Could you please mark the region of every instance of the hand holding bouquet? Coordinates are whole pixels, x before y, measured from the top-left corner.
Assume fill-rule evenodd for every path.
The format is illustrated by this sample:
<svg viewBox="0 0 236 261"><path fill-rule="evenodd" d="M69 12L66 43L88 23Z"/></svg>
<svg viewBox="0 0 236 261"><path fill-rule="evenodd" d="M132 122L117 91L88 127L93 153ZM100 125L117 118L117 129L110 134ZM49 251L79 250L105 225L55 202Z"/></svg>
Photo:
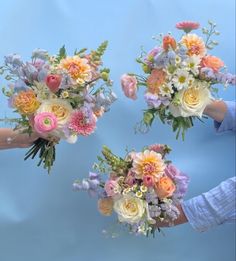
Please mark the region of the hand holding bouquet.
<svg viewBox="0 0 236 261"><path fill-rule="evenodd" d="M167 222L171 223L179 216L179 209L175 206L180 203L187 189L188 183L188 177L176 168L171 162L166 159L166 155L171 151L169 147L165 145L156 144L144 148L142 152L131 151L123 158L115 155L105 146L102 151L103 157L98 157L99 163L94 164L94 168L97 173L90 173L88 179L79 180L75 181L74 186L76 190L83 190L88 191L90 195L98 195L98 207L100 212L106 216L110 216L113 211L118 215L118 221L128 227L131 233L148 235L155 234L157 228L156 221ZM103 178L103 174L109 175L107 178Z"/></svg>
<svg viewBox="0 0 236 261"><path fill-rule="evenodd" d="M112 82L109 78L109 69L102 67L102 57L107 47L107 42L103 42L98 49L87 54L85 48L79 51L75 51L73 56L67 56L65 46L61 48L58 55L53 56L49 55L47 51L40 49L33 50L31 62L23 62L20 56L16 54L6 56L4 64L0 69L0 73L5 74L5 79L10 82L7 89L3 87L3 93L7 96L9 104L20 116L20 118L14 119L4 119L4 121L16 123L16 128L25 133L37 133L42 137L38 139L27 153L25 159L35 157L38 153L40 160L38 166L42 163L49 173L55 159L55 146L61 138L70 143L74 143L79 135L87 136L93 133L96 127L97 119L102 116L104 112L108 111L111 104L115 101L116 97L111 88ZM101 84L97 87L94 85L101 80Z"/></svg>
<svg viewBox="0 0 236 261"><path fill-rule="evenodd" d="M156 116L163 122L172 125L173 131L177 131L176 139L181 132L184 140L184 135L186 130L193 126L193 119L202 117L205 108L214 98L217 92L217 88L213 88L213 84L222 84L226 85L231 84L235 85L236 79L235 75L227 73L226 69L222 60L207 53L218 43L210 38L220 33L215 29L216 25L209 21L209 28L202 28L202 32L206 38L205 42L201 37L196 34L190 33L191 31L199 28L199 24L194 22L182 22L177 24L176 28L184 31L185 33L178 42L171 34L162 35L157 39L159 44L148 53L143 52L137 61L141 66L146 76L131 73L123 75L121 79L121 85L126 96L134 100L137 98L137 87L145 86L145 93L144 97L148 107L144 112L140 129L144 128L145 130L151 126Z"/></svg>

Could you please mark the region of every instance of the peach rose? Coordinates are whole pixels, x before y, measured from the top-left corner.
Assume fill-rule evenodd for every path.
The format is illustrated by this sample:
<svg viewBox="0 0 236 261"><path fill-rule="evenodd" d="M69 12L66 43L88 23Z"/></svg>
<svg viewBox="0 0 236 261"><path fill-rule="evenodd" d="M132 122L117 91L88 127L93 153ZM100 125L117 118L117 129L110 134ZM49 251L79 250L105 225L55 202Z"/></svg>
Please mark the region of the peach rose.
<svg viewBox="0 0 236 261"><path fill-rule="evenodd" d="M220 59L217 57L209 55L208 55L204 57L203 57L201 61L201 67L206 67L210 68L215 72L216 72L221 68L224 66L224 62Z"/></svg>
<svg viewBox="0 0 236 261"><path fill-rule="evenodd" d="M32 114L39 108L40 104L40 103L37 99L36 95L35 94L32 90L27 90L29 91L23 91L19 92L17 96L14 98L13 103L14 105L21 114L28 115Z"/></svg>
<svg viewBox="0 0 236 261"><path fill-rule="evenodd" d="M147 80L147 83L148 91L152 93L153 94L159 94L160 90L160 86L165 82L166 78L166 74L163 70L157 69L153 69L151 73Z"/></svg>
<svg viewBox="0 0 236 261"><path fill-rule="evenodd" d="M98 209L101 214L105 216L110 216L112 214L113 208L113 201L111 197L106 197L108 198L103 198L99 199L98 204Z"/></svg>
<svg viewBox="0 0 236 261"><path fill-rule="evenodd" d="M176 189L176 187L174 183L169 177L165 176L164 176L160 178L156 184L156 192L159 198L163 199L164 198L170 197Z"/></svg>
<svg viewBox="0 0 236 261"><path fill-rule="evenodd" d="M175 50L177 45L175 40L172 36L168 35L167 35L163 37L163 49L166 51L170 50L168 49L171 48L174 50Z"/></svg>

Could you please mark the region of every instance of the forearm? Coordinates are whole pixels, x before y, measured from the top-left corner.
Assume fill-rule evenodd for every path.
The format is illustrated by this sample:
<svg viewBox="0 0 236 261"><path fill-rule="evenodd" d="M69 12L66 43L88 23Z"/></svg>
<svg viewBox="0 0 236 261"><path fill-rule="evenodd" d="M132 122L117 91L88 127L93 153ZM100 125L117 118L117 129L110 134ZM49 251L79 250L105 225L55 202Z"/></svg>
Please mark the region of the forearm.
<svg viewBox="0 0 236 261"><path fill-rule="evenodd" d="M224 118L227 111L227 106L224 101L212 101L212 103L206 106L205 111L204 109L204 114L210 117L216 121L218 122L222 122Z"/></svg>
<svg viewBox="0 0 236 261"><path fill-rule="evenodd" d="M13 129L7 128L1 128L0 131L0 149L22 148L29 147L37 137L36 136L35 134L32 134L32 136L30 136L27 134L22 134L18 131L14 131Z"/></svg>

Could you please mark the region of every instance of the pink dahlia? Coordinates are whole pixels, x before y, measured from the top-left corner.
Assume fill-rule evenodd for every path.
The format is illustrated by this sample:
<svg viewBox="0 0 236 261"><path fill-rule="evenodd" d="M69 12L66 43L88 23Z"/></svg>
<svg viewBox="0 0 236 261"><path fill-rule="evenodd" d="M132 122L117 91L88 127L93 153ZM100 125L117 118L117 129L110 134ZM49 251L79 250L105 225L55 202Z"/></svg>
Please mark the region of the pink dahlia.
<svg viewBox="0 0 236 261"><path fill-rule="evenodd" d="M182 30L186 33L188 33L199 28L200 26L201 25L197 22L189 21L184 21L180 22L176 24L176 28Z"/></svg>
<svg viewBox="0 0 236 261"><path fill-rule="evenodd" d="M77 110L72 113L69 123L69 128L76 133L80 135L86 136L92 134L94 131L96 127L96 120L97 120L96 116L92 113L90 115L86 114L86 112L82 110Z"/></svg>

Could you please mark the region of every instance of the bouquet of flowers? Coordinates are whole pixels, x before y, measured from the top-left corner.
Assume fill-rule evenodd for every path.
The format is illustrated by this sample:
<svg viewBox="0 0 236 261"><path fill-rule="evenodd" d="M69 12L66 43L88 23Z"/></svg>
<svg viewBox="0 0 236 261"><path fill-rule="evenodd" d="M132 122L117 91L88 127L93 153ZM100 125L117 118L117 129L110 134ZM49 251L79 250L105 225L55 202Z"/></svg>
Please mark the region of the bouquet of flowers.
<svg viewBox="0 0 236 261"><path fill-rule="evenodd" d="M67 56L66 50L64 45L60 50L58 55L51 55L46 51L41 49L37 49L32 52L31 61L23 62L20 56L16 54L9 55L5 57L4 65L0 67L0 73L5 75L5 79L10 82L7 88L3 88L3 92L8 99L9 104L20 117L15 119L3 119L4 121L16 123L16 129L20 129L23 133L29 133L36 132L42 137L37 140L26 154L25 159L30 157L33 158L39 153L40 160L38 166L42 163L49 173L55 159L55 146L61 138L71 143L75 143L79 135L87 136L93 133L96 127L97 119L103 115L103 113L109 110L109 106L116 100L116 96L111 89L112 82L109 78L109 68L102 68L102 57L107 47L108 42L103 42L96 50L86 53L87 49L76 50L72 56ZM102 83L96 87L97 82Z"/></svg>
<svg viewBox="0 0 236 261"><path fill-rule="evenodd" d="M109 148L104 147L102 151L103 157L98 157L99 162L94 164L94 168L97 173L90 172L88 178L81 181L77 180L73 185L75 189L81 191L85 190L91 195L98 195L98 208L101 213L106 216L110 216L114 210L118 216L118 221L128 227L130 232L135 234L154 235L156 230L160 230L157 225L156 221L172 223L178 217L179 213L177 206L181 201L187 189L189 179L168 160L166 159L166 155L172 150L166 145L155 144L144 148L141 152L132 151L128 152L124 158L114 155ZM107 174L108 178L103 178L102 174Z"/></svg>
<svg viewBox="0 0 236 261"><path fill-rule="evenodd" d="M231 84L235 85L236 79L235 75L228 73L222 60L209 54L207 50L212 50L218 43L211 39L213 35L217 35L220 33L215 29L217 25L209 20L209 28L202 28L202 32L206 39L205 41L201 37L196 34L191 33L192 30L198 29L200 25L194 22L181 22L176 24L176 28L184 31L185 33L178 42L170 33L166 35L161 35L155 38L158 42L157 46L147 53L143 51L137 61L142 67L145 76L131 73L125 74L121 77L121 84L125 95L134 100L137 98L137 87L144 86L146 91L144 97L149 109L144 110L143 118L138 129L146 131L152 124L155 117L159 117L162 122L172 125L173 131L177 131L176 139L181 132L184 140L184 134L187 129L193 126L193 118L201 119L205 108L217 94L218 89L212 86L219 83L226 85Z"/></svg>

